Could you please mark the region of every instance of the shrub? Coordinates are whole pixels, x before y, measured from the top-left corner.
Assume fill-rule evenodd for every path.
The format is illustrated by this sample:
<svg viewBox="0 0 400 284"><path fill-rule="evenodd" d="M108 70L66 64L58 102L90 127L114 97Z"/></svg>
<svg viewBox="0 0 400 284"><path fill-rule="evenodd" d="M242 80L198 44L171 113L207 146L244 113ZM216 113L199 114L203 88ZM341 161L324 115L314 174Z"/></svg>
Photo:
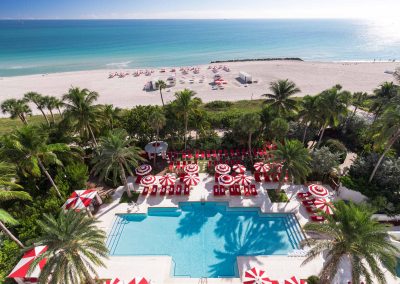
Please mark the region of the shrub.
<svg viewBox="0 0 400 284"><path fill-rule="evenodd" d="M21 255L20 249L16 243L10 240L6 239L2 239L0 242L0 283L6 283L6 277L8 274L13 268L19 259Z"/></svg>
<svg viewBox="0 0 400 284"><path fill-rule="evenodd" d="M271 202L275 203L276 202L288 202L289 200L288 196L287 195L284 190L282 190L278 193L274 190L268 190L268 195L270 198Z"/></svg>
<svg viewBox="0 0 400 284"><path fill-rule="evenodd" d="M328 147L322 147L311 152L312 162L311 161L312 175L311 173L312 179L322 180L323 181L338 168L339 164L339 155L335 153L332 153Z"/></svg>
<svg viewBox="0 0 400 284"><path fill-rule="evenodd" d="M347 123L342 124L341 128L338 129L337 138L345 144L347 148L354 152L359 153L367 149L370 149L371 145L371 137L369 133L370 129L370 123L363 119L359 117L355 116L355 117L347 121Z"/></svg>
<svg viewBox="0 0 400 284"><path fill-rule="evenodd" d="M305 125L297 121L291 121L293 122L289 122L289 130L287 136L288 139L296 139L300 141L303 141L304 132L305 128ZM311 141L316 139L318 132L318 128L310 126L307 129L305 140L306 142Z"/></svg>
<svg viewBox="0 0 400 284"><path fill-rule="evenodd" d="M307 284L320 284L320 280L318 276L313 275L313 276L308 277L307 280Z"/></svg>
<svg viewBox="0 0 400 284"><path fill-rule="evenodd" d="M213 110L219 110L224 108L228 108L232 106L234 104L231 102L226 101L222 101L216 100L218 101L213 101L205 104L204 106L206 109Z"/></svg>
<svg viewBox="0 0 400 284"><path fill-rule="evenodd" d="M289 126L288 122L284 119L280 118L275 118L271 123L269 129L267 129L269 136L274 140L282 141L287 135L289 130Z"/></svg>
<svg viewBox="0 0 400 284"><path fill-rule="evenodd" d="M341 164L345 161L347 154L347 149L345 145L343 143L336 139L328 139L323 142L322 145L328 147L331 152L339 155L339 163Z"/></svg>
<svg viewBox="0 0 400 284"><path fill-rule="evenodd" d="M139 198L140 194L139 192L132 192L132 196L130 197L128 197L127 192L126 194L126 190L122 195L120 199L120 202L118 203L124 203L137 202L138 198Z"/></svg>

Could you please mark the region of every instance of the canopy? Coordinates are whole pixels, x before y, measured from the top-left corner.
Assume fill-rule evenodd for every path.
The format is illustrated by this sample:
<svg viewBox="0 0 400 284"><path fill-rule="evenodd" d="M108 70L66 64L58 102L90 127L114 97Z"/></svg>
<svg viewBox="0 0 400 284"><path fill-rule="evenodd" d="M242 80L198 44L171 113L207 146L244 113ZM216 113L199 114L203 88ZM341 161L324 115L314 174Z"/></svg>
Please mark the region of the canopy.
<svg viewBox="0 0 400 284"><path fill-rule="evenodd" d="M141 165L135 170L136 174L141 176L149 174L152 170L152 167L150 165L146 164L143 164Z"/></svg>
<svg viewBox="0 0 400 284"><path fill-rule="evenodd" d="M218 178L218 182L222 185L227 186L232 185L235 181L235 179L230 175L222 175Z"/></svg>
<svg viewBox="0 0 400 284"><path fill-rule="evenodd" d="M41 260L31 273L28 272L33 261L47 250L47 246L38 246L26 252L21 259L8 276L10 278L12 278L19 283L23 283L25 281L29 281L36 284L41 271L46 263L46 259Z"/></svg>
<svg viewBox="0 0 400 284"><path fill-rule="evenodd" d="M144 278L139 279L141 278L135 279L137 278L132 279L128 284L150 284L150 281L143 277Z"/></svg>
<svg viewBox="0 0 400 284"><path fill-rule="evenodd" d="M236 176L235 179L235 183L239 184L240 185L247 186L251 184L252 182L253 177L252 179L252 177L241 174L241 175Z"/></svg>
<svg viewBox="0 0 400 284"><path fill-rule="evenodd" d="M199 166L196 164L189 164L184 167L184 172L188 174L195 174L199 172Z"/></svg>
<svg viewBox="0 0 400 284"><path fill-rule="evenodd" d="M169 144L163 141L154 141L149 143L144 148L147 153L154 154L160 154L167 151L168 145Z"/></svg>
<svg viewBox="0 0 400 284"><path fill-rule="evenodd" d="M231 167L226 164L219 164L215 166L215 171L218 173L224 175L222 174L227 174L231 171Z"/></svg>
<svg viewBox="0 0 400 284"><path fill-rule="evenodd" d="M105 283L106 284L122 284L126 283L118 278L113 278L115 279L106 280Z"/></svg>
<svg viewBox="0 0 400 284"><path fill-rule="evenodd" d="M286 279L284 282L284 284L307 284L306 280L299 279L294 276L289 279Z"/></svg>
<svg viewBox="0 0 400 284"><path fill-rule="evenodd" d="M254 167L254 168L256 172L260 172L262 167L263 167L264 163L262 162L256 162L253 167Z"/></svg>
<svg viewBox="0 0 400 284"><path fill-rule="evenodd" d="M173 175L167 174L163 176L159 179L159 183L164 186L170 186L175 184L176 180L176 179Z"/></svg>
<svg viewBox="0 0 400 284"><path fill-rule="evenodd" d="M146 186L154 184L156 182L156 178L152 175L148 175L144 177L143 177L140 182L141 185Z"/></svg>
<svg viewBox="0 0 400 284"><path fill-rule="evenodd" d="M245 173L246 169L246 167L240 164L234 164L236 165L232 165L234 166L232 167L235 172L241 174Z"/></svg>
<svg viewBox="0 0 400 284"><path fill-rule="evenodd" d="M72 193L63 206L64 209L69 209L78 210L87 208L91 203L94 198L96 198L100 199L96 190L92 189L89 189L85 190L77 190Z"/></svg>
<svg viewBox="0 0 400 284"><path fill-rule="evenodd" d="M316 197L321 198L327 197L329 195L329 191L324 187L322 185L312 184L308 186L308 191L313 195Z"/></svg>
<svg viewBox="0 0 400 284"><path fill-rule="evenodd" d="M271 168L270 168L269 164L265 164L262 162L258 162L254 164L254 168L256 172L266 173L270 171Z"/></svg>
<svg viewBox="0 0 400 284"><path fill-rule="evenodd" d="M316 199L314 202L315 207L319 209L325 213L331 215L334 213L333 210L333 204L329 201L324 198L318 198L320 199Z"/></svg>
<svg viewBox="0 0 400 284"><path fill-rule="evenodd" d="M274 280L270 280L269 277L266 276L265 271L260 269L257 269L254 267L249 270L245 272L244 278L243 280L243 284L279 284L279 281Z"/></svg>
<svg viewBox="0 0 400 284"><path fill-rule="evenodd" d="M188 186L195 186L199 184L200 180L198 176L194 175L186 175L183 180L184 180L184 184Z"/></svg>

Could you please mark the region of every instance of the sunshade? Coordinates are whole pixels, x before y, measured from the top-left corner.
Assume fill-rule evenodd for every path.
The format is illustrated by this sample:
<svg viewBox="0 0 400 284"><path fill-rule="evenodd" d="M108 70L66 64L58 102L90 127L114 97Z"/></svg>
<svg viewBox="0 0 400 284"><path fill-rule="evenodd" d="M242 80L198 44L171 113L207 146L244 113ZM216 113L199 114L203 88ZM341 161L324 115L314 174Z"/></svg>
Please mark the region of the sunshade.
<svg viewBox="0 0 400 284"><path fill-rule="evenodd" d="M219 164L215 166L215 171L218 173L224 175L222 174L227 174L231 171L231 167L226 164Z"/></svg>
<svg viewBox="0 0 400 284"><path fill-rule="evenodd" d="M237 164L233 165L232 169L237 173L241 174L245 173L246 169L246 167L244 165L240 164Z"/></svg>
<svg viewBox="0 0 400 284"><path fill-rule="evenodd" d="M235 183L239 184L240 185L247 186L251 184L253 178L249 176L245 175L239 175L235 177Z"/></svg>
<svg viewBox="0 0 400 284"><path fill-rule="evenodd" d="M21 259L17 264L12 271L8 276L10 278L38 278L40 275L40 273L46 263L46 259L41 260L35 268L29 274L28 272L33 261L47 250L47 246L38 246L26 252L25 253Z"/></svg>
<svg viewBox="0 0 400 284"><path fill-rule="evenodd" d="M333 204L329 201L323 198L318 198L320 199L316 199L314 202L315 207L319 209L325 213L329 215L332 215L333 213Z"/></svg>
<svg viewBox="0 0 400 284"><path fill-rule="evenodd" d="M185 185L190 186L195 186L199 184L200 180L198 176L194 175L186 175L183 180Z"/></svg>
<svg viewBox="0 0 400 284"><path fill-rule="evenodd" d="M141 175L141 176L149 174L152 170L152 167L150 165L146 164L143 164L137 168L136 169L135 171L137 175Z"/></svg>
<svg viewBox="0 0 400 284"><path fill-rule="evenodd" d="M188 174L195 174L199 172L199 166L196 164L189 164L184 167L184 172Z"/></svg>
<svg viewBox="0 0 400 284"><path fill-rule="evenodd" d="M144 177L143 177L140 182L141 185L146 186L154 184L156 182L156 178L152 175L148 175Z"/></svg>
<svg viewBox="0 0 400 284"><path fill-rule="evenodd" d="M327 197L329 195L329 191L324 187L322 185L312 184L308 186L308 191L313 195L316 197L321 198Z"/></svg>
<svg viewBox="0 0 400 284"><path fill-rule="evenodd" d="M222 185L227 186L232 185L235 181L235 179L230 175L221 175L220 177L219 175L218 182Z"/></svg>
<svg viewBox="0 0 400 284"><path fill-rule="evenodd" d="M249 270L245 272L244 278L243 280L243 284L279 284L279 282L275 280L270 280L267 276L264 270L258 269L254 267Z"/></svg>
<svg viewBox="0 0 400 284"><path fill-rule="evenodd" d="M63 206L66 209L84 209L88 207L96 196L97 195L97 191L93 189L89 189L87 190L77 190L72 193Z"/></svg>
<svg viewBox="0 0 400 284"><path fill-rule="evenodd" d="M159 183L163 186L170 186L175 184L176 180L176 179L173 175L167 174L163 176L159 179Z"/></svg>
<svg viewBox="0 0 400 284"><path fill-rule="evenodd" d="M294 277L289 278L291 279L286 279L284 282L284 284L304 284L308 283L304 280L296 278L298 277L292 276Z"/></svg>

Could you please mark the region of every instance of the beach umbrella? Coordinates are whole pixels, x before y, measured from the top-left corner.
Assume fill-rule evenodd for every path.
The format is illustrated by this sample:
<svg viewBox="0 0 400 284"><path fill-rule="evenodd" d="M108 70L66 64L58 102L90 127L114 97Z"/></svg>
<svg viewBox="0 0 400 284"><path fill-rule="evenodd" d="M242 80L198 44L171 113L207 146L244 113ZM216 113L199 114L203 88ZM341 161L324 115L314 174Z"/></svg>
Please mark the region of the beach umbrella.
<svg viewBox="0 0 400 284"><path fill-rule="evenodd" d="M159 179L159 183L163 186L170 186L175 184L176 180L176 179L173 175L167 174L163 176Z"/></svg>
<svg viewBox="0 0 400 284"><path fill-rule="evenodd" d="M263 164L263 165L260 170L260 172L264 173L268 173L271 169L271 168L270 164Z"/></svg>
<svg viewBox="0 0 400 284"><path fill-rule="evenodd" d="M140 182L141 185L146 186L154 184L156 182L156 178L152 175L148 175L144 177L143 177Z"/></svg>
<svg viewBox="0 0 400 284"><path fill-rule="evenodd" d="M246 271L244 276L243 283L244 284L279 284L279 282L278 281L269 279L269 277L267 277L265 271L254 267L249 270Z"/></svg>
<svg viewBox="0 0 400 284"><path fill-rule="evenodd" d="M8 276L9 278L13 278L17 281L21 280L22 281L17 283L22 283L26 279L33 278L37 279L40 275L41 270L42 270L46 263L47 259L42 259L33 270L29 273L30 268L33 261L47 250L47 246L37 246L30 250L25 253L17 264Z"/></svg>
<svg viewBox="0 0 400 284"><path fill-rule="evenodd" d="M64 209L84 209L88 207L96 196L97 195L97 191L93 189L89 189L87 190L77 190L72 193L63 206Z"/></svg>
<svg viewBox="0 0 400 284"><path fill-rule="evenodd" d="M235 183L239 184L240 185L247 186L251 184L253 178L249 176L241 174L241 175L236 176L235 179Z"/></svg>
<svg viewBox="0 0 400 284"><path fill-rule="evenodd" d="M284 284L307 284L306 280L298 279L298 278L294 276L288 279L284 280Z"/></svg>
<svg viewBox="0 0 400 284"><path fill-rule="evenodd" d="M215 171L220 174L222 175L227 174L231 171L231 167L226 164L219 164L215 166Z"/></svg>
<svg viewBox="0 0 400 284"><path fill-rule="evenodd" d="M331 215L333 214L333 205L331 202L324 198L317 198L319 199L315 199L314 203L315 207L319 209L325 213Z"/></svg>
<svg viewBox="0 0 400 284"><path fill-rule="evenodd" d="M225 175L227 174L219 176L218 181L221 185L228 186L229 186L236 182L235 181L234 177L230 176L232 175Z"/></svg>
<svg viewBox="0 0 400 284"><path fill-rule="evenodd" d="M264 164L263 162L257 162L254 164L254 168L256 172L260 172L260 171Z"/></svg>
<svg viewBox="0 0 400 284"><path fill-rule="evenodd" d="M150 165L146 164L144 164L140 165L138 168L137 167L135 171L137 175L143 176L148 174L152 171L152 167Z"/></svg>
<svg viewBox="0 0 400 284"><path fill-rule="evenodd" d="M131 280L128 284L150 284L150 281L143 277L144 278L139 279L141 278L136 278L138 279L135 278Z"/></svg>
<svg viewBox="0 0 400 284"><path fill-rule="evenodd" d="M246 169L246 167L240 164L236 164L234 165L233 165L232 169L237 173L241 174L245 173Z"/></svg>
<svg viewBox="0 0 400 284"><path fill-rule="evenodd" d="M126 283L118 278L114 278L112 279L106 280L105 284L123 284Z"/></svg>
<svg viewBox="0 0 400 284"><path fill-rule="evenodd" d="M186 175L183 180L185 185L190 186L195 186L199 184L200 180L198 176L196 175Z"/></svg>
<svg viewBox="0 0 400 284"><path fill-rule="evenodd" d="M308 186L308 191L313 195L318 198L323 198L328 196L329 195L329 191L326 188L321 185L313 184L312 184Z"/></svg>
<svg viewBox="0 0 400 284"><path fill-rule="evenodd" d="M184 167L184 172L188 174L195 174L199 172L199 166L196 164L189 164Z"/></svg>

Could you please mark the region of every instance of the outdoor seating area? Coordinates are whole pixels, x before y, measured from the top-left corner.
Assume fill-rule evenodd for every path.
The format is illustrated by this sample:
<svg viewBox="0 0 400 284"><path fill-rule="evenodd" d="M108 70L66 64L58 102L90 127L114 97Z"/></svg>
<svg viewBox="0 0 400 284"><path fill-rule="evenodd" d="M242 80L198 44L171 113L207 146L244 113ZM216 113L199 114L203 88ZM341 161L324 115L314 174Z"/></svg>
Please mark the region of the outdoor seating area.
<svg viewBox="0 0 400 284"><path fill-rule="evenodd" d="M333 213L333 205L330 201L326 199L329 195L329 191L321 185L316 184L312 184L308 186L308 192L301 192L297 193L297 198L299 199L300 203L306 210L309 215L310 220L314 222L322 222L326 220L324 216L316 215L321 212L325 214L332 215Z"/></svg>

